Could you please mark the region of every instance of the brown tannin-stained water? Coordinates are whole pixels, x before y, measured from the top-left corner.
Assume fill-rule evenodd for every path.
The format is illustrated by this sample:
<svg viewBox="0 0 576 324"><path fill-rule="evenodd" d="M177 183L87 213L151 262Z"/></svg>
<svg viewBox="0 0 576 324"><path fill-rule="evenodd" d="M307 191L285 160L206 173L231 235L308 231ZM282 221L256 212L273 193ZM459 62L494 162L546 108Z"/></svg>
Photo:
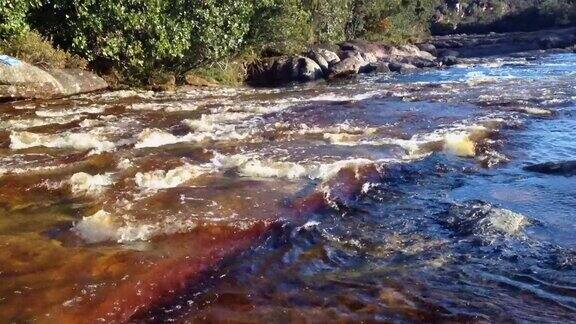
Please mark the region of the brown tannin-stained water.
<svg viewBox="0 0 576 324"><path fill-rule="evenodd" d="M88 323L99 322L314 322L342 321L395 322L472 322L495 321L568 322L576 320L576 173L553 167L553 172L536 172L528 165L576 160L576 54L552 54L533 60L502 58L477 60L446 70L433 70L397 76L372 75L341 83L262 90L244 88L182 89L176 93L121 91L49 101L0 104L0 319L4 322Z"/></svg>

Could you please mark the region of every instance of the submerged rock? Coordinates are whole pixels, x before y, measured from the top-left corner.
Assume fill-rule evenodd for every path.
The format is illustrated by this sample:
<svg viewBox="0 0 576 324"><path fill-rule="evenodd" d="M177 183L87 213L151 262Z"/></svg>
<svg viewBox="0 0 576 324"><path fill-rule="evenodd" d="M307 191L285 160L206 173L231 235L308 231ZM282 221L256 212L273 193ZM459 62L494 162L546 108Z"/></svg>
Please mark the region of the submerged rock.
<svg viewBox="0 0 576 324"><path fill-rule="evenodd" d="M458 58L454 56L444 56L440 61L441 64L445 66L452 66L458 64Z"/></svg>
<svg viewBox="0 0 576 324"><path fill-rule="evenodd" d="M390 71L400 73L408 73L413 71L417 69L417 67L411 64L405 63L394 62L390 62L388 66L389 66Z"/></svg>
<svg viewBox="0 0 576 324"><path fill-rule="evenodd" d="M561 162L550 162L528 166L523 169L527 171L545 174L553 175L557 175L569 177L576 175L576 161L563 161Z"/></svg>
<svg viewBox="0 0 576 324"><path fill-rule="evenodd" d="M0 58L0 100L29 99L44 99L62 97L82 93L91 92L107 88L108 84L101 78L90 72L77 69L57 69L45 70L27 63L8 56L2 55Z"/></svg>

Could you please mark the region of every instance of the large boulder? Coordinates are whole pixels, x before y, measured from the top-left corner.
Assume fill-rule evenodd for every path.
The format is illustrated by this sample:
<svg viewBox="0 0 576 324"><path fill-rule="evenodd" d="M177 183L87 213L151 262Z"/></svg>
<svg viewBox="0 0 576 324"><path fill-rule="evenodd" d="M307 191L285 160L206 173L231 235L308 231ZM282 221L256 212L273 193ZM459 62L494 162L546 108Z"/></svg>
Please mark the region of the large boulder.
<svg viewBox="0 0 576 324"><path fill-rule="evenodd" d="M459 62L458 58L454 56L443 56L439 61L441 65L446 66L450 66L457 65Z"/></svg>
<svg viewBox="0 0 576 324"><path fill-rule="evenodd" d="M328 72L328 71L330 64L326 59L318 50L312 49L306 54L308 58L312 59L312 60L318 64L324 73Z"/></svg>
<svg viewBox="0 0 576 324"><path fill-rule="evenodd" d="M176 77L174 73L169 72L157 71L153 71L148 78L148 89L155 91L175 91L176 87Z"/></svg>
<svg viewBox="0 0 576 324"><path fill-rule="evenodd" d="M297 81L300 82L307 82L323 78L324 74L321 67L311 59L303 56L297 56L295 57L284 57L266 58L252 64L248 67L248 71L247 83L256 86L271 87Z"/></svg>
<svg viewBox="0 0 576 324"><path fill-rule="evenodd" d="M393 58L397 59L408 58L406 57L413 58L417 58L432 61L436 59L436 57L430 53L419 49L416 45L404 45L397 47L392 47L389 54Z"/></svg>
<svg viewBox="0 0 576 324"><path fill-rule="evenodd" d="M332 79L346 77L351 75L358 74L362 68L368 64L367 62L363 61L361 57L357 56L352 56L344 59L338 63L331 67L328 75L328 79Z"/></svg>
<svg viewBox="0 0 576 324"><path fill-rule="evenodd" d="M384 59L388 57L390 53L390 47L382 44L374 43L367 42L367 41L356 40L354 41L350 41L340 44L340 50L343 52L349 51L353 52L366 53L370 53L379 60Z"/></svg>
<svg viewBox="0 0 576 324"><path fill-rule="evenodd" d="M436 61L422 58L418 57L403 57L400 61L400 63L404 63L412 65L418 68L433 68L438 66L438 64Z"/></svg>
<svg viewBox="0 0 576 324"><path fill-rule="evenodd" d="M576 37L568 33L564 34L560 34L545 36L538 40L538 44L541 49L551 49L568 47L572 45L576 42Z"/></svg>
<svg viewBox="0 0 576 324"><path fill-rule="evenodd" d="M79 69L50 69L48 71L61 86L61 93L56 96L68 96L81 93L88 93L108 88L107 82L93 73Z"/></svg>
<svg viewBox="0 0 576 324"><path fill-rule="evenodd" d="M437 56L440 60L445 57L456 57L456 58L460 56L460 53L457 51L450 49L440 49L442 50L438 50L438 52Z"/></svg>
<svg viewBox="0 0 576 324"><path fill-rule="evenodd" d="M369 65L364 66L360 69L360 73L387 73L391 72L390 67L389 68L390 62L379 61L377 62L367 64Z"/></svg>
<svg viewBox="0 0 576 324"><path fill-rule="evenodd" d="M428 43L421 43L423 44L418 44L417 47L422 51L428 52L434 56L437 56L437 50L435 45Z"/></svg>
<svg viewBox="0 0 576 324"><path fill-rule="evenodd" d="M322 69L316 62L309 58L301 56L296 56L298 57L293 58L291 63L293 72L292 75L295 81L308 82L320 79L324 77L324 73Z"/></svg>
<svg viewBox="0 0 576 324"><path fill-rule="evenodd" d="M340 62L340 59L336 53L327 49L324 49L320 48L316 50L325 58L329 65L332 65L337 63Z"/></svg>
<svg viewBox="0 0 576 324"><path fill-rule="evenodd" d="M45 70L8 56L4 55L0 55L0 100L3 101L19 99L43 99L54 98L95 91L107 88L108 84L101 78L92 73L86 71L75 69L59 69Z"/></svg>
<svg viewBox="0 0 576 324"><path fill-rule="evenodd" d="M399 73L403 74L408 73L415 71L417 67L413 65L408 63L404 63L393 61L389 63L388 67L390 71Z"/></svg>
<svg viewBox="0 0 576 324"><path fill-rule="evenodd" d="M576 161L561 161L559 162L549 162L540 164L532 165L525 167L524 166L524 170L534 172L551 175L556 175L568 177L576 176Z"/></svg>

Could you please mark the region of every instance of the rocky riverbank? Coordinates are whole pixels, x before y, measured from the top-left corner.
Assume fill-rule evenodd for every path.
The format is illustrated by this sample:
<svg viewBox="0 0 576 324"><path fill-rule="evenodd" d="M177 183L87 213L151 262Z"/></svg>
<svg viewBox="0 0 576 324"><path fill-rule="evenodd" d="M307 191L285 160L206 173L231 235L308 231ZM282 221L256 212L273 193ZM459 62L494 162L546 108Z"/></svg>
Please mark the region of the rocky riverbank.
<svg viewBox="0 0 576 324"><path fill-rule="evenodd" d="M6 55L0 55L0 101L9 101L25 99L46 99L59 98L82 93L86 93L101 90L108 88L107 82L95 74L88 71L77 69L44 69L27 63Z"/></svg>
<svg viewBox="0 0 576 324"><path fill-rule="evenodd" d="M263 58L249 64L246 69L246 83L251 86L260 87L273 87L295 82L309 82L321 80L332 80L349 77L362 73L408 73L420 69L441 68L459 63L462 58L508 55L520 52L556 49L564 51L576 51L576 28L563 29L499 34L494 33L467 35L463 34L432 37L427 43L394 46L357 40L330 46L316 46L298 55ZM76 69L45 69L31 65L3 54L0 58L0 101L9 101L21 99L44 99L57 98L105 89L109 86L104 79L90 72ZM156 91L166 91L176 88L176 77L172 75L159 81L155 78L149 87ZM195 87L213 84L192 75L186 75L185 82Z"/></svg>
<svg viewBox="0 0 576 324"><path fill-rule="evenodd" d="M306 82L320 80L331 80L355 75L361 73L382 72L405 73L420 69L439 68L457 64L460 58L505 55L521 52L541 50L560 49L573 52L576 41L576 28L498 34L494 33L488 34L453 35L433 37L426 43L411 45L396 46L358 41L345 42L336 46L318 47L296 56L265 58L249 66L247 83L254 86L276 86L292 82Z"/></svg>

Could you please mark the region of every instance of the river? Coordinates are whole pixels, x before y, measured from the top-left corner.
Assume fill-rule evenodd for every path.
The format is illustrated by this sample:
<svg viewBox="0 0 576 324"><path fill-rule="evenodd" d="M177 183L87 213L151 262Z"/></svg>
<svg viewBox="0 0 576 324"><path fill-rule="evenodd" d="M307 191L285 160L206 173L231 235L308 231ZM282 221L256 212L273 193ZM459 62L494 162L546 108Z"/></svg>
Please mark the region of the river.
<svg viewBox="0 0 576 324"><path fill-rule="evenodd" d="M576 54L550 54L533 57L500 57L464 60L458 67L399 75L372 74L346 81L271 89L233 88L183 88L175 93L118 91L47 101L0 103L0 318L10 322L174 321L179 322L323 322L333 321L402 322L430 321L443 322L575 322L576 316L576 177L529 172L524 167L538 163L576 160Z"/></svg>

